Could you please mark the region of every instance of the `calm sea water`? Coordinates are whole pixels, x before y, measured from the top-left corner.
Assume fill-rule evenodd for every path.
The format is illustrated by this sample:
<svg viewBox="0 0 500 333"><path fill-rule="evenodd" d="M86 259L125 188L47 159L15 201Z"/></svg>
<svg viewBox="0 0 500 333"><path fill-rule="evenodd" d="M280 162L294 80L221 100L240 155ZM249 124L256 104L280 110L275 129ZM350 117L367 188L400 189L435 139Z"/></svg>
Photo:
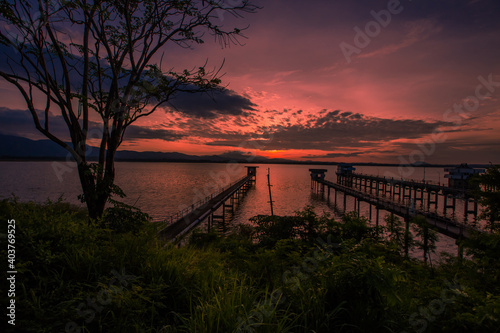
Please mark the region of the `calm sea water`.
<svg viewBox="0 0 500 333"><path fill-rule="evenodd" d="M229 166L226 164L164 163L120 162L116 164L117 176L116 182L128 196L123 201L138 207L156 219L164 218L225 187L246 174L245 164ZM270 214L269 193L267 185L267 173L269 168L273 201L274 215L290 215L308 205L313 205L318 213L329 212L335 216L332 196L329 203L311 191L309 168L327 168L326 180L336 181L336 166L280 165L258 165L256 186L251 189L236 211L232 223L245 223L253 216L260 214ZM55 200L62 196L66 201L81 205L77 198L81 191L76 169L70 164L62 162L0 162L0 198L8 197L14 194L24 201L30 200L40 202L50 199ZM410 174L407 169L393 167L382 167L362 166L357 168L356 172L373 175L399 177L445 183L443 168L414 168ZM456 253L455 241L441 234L437 252ZM366 217L369 213L369 206L361 202L361 211ZM352 209L354 205L352 198L348 197L347 208ZM386 213L381 211L380 220L382 225ZM340 193L338 203L342 202Z"/></svg>

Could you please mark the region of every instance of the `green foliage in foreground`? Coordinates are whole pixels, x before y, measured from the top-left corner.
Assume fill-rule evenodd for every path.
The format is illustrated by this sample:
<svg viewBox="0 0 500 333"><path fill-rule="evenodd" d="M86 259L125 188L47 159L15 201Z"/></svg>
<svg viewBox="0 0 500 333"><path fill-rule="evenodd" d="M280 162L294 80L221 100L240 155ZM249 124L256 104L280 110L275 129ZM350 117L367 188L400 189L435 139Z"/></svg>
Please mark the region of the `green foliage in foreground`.
<svg viewBox="0 0 500 333"><path fill-rule="evenodd" d="M5 231L8 218L16 220L16 267L18 271L16 284L16 332L403 332L495 332L500 325L499 234L480 236L464 244L469 248L470 260L450 258L438 266L431 267L423 262L401 256L400 239L380 237L382 233L396 235L397 223L393 223L391 230L376 230L354 214L346 216L342 222L336 222L328 216L317 216L309 206L294 217L257 217L253 220L255 227L243 226L230 236L196 233L191 238L191 245L179 248L157 244L155 227L142 221L136 226L116 222L127 216L127 207L117 208L109 213L107 221L101 221L98 227L88 224L86 213L61 201L42 205L5 200L0 202L0 215ZM128 211L137 219L145 218L137 211ZM2 257L6 258L6 247L2 245Z"/></svg>

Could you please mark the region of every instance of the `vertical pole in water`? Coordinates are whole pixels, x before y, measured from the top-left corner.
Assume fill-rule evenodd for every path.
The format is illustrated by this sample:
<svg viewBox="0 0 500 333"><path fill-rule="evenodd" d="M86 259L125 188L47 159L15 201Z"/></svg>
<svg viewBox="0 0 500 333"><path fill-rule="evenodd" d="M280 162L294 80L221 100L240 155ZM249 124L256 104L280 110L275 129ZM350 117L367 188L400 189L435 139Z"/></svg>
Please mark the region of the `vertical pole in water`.
<svg viewBox="0 0 500 333"><path fill-rule="evenodd" d="M268 181L269 195L270 200L269 203L270 203L271 215L271 216L275 215L273 213L273 203L271 191L271 187L272 185L270 183L270 170L268 167L268 172L267 177Z"/></svg>
<svg viewBox="0 0 500 333"><path fill-rule="evenodd" d="M430 205L431 191L429 190L427 190L427 211L430 211Z"/></svg>
<svg viewBox="0 0 500 333"><path fill-rule="evenodd" d="M456 197L454 194L453 196L452 205L453 203L452 212L452 216L455 217L456 207Z"/></svg>
<svg viewBox="0 0 500 333"><path fill-rule="evenodd" d="M466 195L464 199L464 222L467 223L469 212L469 197Z"/></svg>
<svg viewBox="0 0 500 333"><path fill-rule="evenodd" d="M409 251L409 237L410 233L409 224L409 218L408 214L404 217L405 225L405 240L404 238L405 244L405 256L408 257Z"/></svg>
<svg viewBox="0 0 500 333"><path fill-rule="evenodd" d="M477 220L478 210L478 200L476 199L474 199L474 224Z"/></svg>
<svg viewBox="0 0 500 333"><path fill-rule="evenodd" d="M444 193L444 204L443 213L445 217L447 215L447 211L448 203L447 205L448 197L447 193Z"/></svg>

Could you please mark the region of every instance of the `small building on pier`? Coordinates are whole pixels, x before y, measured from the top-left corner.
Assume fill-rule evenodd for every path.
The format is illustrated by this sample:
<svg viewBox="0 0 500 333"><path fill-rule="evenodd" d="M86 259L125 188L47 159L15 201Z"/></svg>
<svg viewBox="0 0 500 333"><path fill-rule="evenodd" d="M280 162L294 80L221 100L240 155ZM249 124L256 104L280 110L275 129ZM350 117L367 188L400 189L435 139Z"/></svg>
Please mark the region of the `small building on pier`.
<svg viewBox="0 0 500 333"><path fill-rule="evenodd" d="M444 176L448 179L448 186L452 188L461 189L467 189L469 186L468 181L471 176L478 174L484 173L486 169L476 169L469 166L465 163L464 163L457 167L453 167L445 168L444 171L449 173Z"/></svg>
<svg viewBox="0 0 500 333"><path fill-rule="evenodd" d="M252 176L252 178L255 182L256 178L256 174L258 166L245 166L247 169L247 176Z"/></svg>
<svg viewBox="0 0 500 333"><path fill-rule="evenodd" d="M309 169L309 170L311 173L311 181L325 180L325 172L327 172L327 169Z"/></svg>
<svg viewBox="0 0 500 333"><path fill-rule="evenodd" d="M353 164L344 163L340 163L337 167L337 174L347 175L351 175L356 169L353 165Z"/></svg>
<svg viewBox="0 0 500 333"><path fill-rule="evenodd" d="M340 163L337 167L337 173L336 171L337 179L337 183L345 186L349 186L352 187L353 183L353 176L354 172L356 169L352 164L344 163Z"/></svg>

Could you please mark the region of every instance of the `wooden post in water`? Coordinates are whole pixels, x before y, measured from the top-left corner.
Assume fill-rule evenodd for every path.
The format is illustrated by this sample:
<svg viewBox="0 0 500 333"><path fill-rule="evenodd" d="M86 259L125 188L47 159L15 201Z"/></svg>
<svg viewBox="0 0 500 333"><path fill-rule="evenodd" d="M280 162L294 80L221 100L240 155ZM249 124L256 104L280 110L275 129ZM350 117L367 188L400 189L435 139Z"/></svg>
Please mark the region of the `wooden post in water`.
<svg viewBox="0 0 500 333"><path fill-rule="evenodd" d="M464 199L464 222L467 223L469 212L469 197L466 195Z"/></svg>
<svg viewBox="0 0 500 333"><path fill-rule="evenodd" d="M456 197L457 196L453 195L452 206L452 216L455 217L456 209Z"/></svg>
<svg viewBox="0 0 500 333"><path fill-rule="evenodd" d="M405 240L404 238L405 244L405 256L408 257L409 253L409 243L410 227L409 229L410 223L409 216L408 214L404 217L405 225Z"/></svg>
<svg viewBox="0 0 500 333"><path fill-rule="evenodd" d="M474 199L474 223L478 222L477 221L478 211L478 200L476 199Z"/></svg>
<svg viewBox="0 0 500 333"><path fill-rule="evenodd" d="M443 195L444 195L444 200L443 213L445 217L447 214L447 209L448 205L447 200L448 202L448 196L445 192Z"/></svg>
<svg viewBox="0 0 500 333"><path fill-rule="evenodd" d="M268 168L268 172L267 176L268 182L269 194L270 202L269 200L271 212L271 216L274 216L273 211L273 203L271 191L271 187L272 185L270 183L270 168Z"/></svg>
<svg viewBox="0 0 500 333"><path fill-rule="evenodd" d="M427 192L427 211L430 211L431 197L431 192L429 189Z"/></svg>
<svg viewBox="0 0 500 333"><path fill-rule="evenodd" d="M435 193L435 202L434 200L435 208L436 212L438 209L438 204L439 204L438 200L439 196L439 192L437 190Z"/></svg>

